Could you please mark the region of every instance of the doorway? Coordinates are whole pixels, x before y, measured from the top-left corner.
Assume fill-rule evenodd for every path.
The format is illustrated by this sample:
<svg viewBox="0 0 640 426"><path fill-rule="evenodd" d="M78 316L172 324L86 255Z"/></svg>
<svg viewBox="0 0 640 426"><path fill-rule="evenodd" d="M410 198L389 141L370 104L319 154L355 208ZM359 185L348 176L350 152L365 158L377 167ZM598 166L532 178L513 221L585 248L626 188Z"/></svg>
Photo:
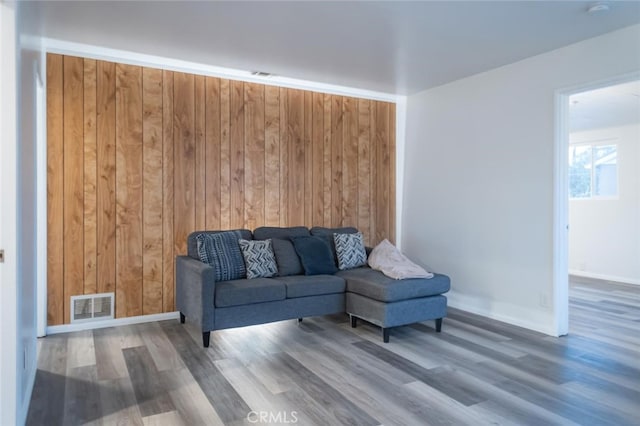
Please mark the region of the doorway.
<svg viewBox="0 0 640 426"><path fill-rule="evenodd" d="M638 72L610 79L561 90L556 93L555 186L554 199L554 314L556 333L559 336L569 333L569 271L575 273L597 263L592 260L579 260L580 255L586 258L584 253L578 253L575 239L570 228L570 205L579 205L588 206L590 201L609 201L608 205L601 203L591 203L591 206L605 206L610 208L619 197L618 152L619 137L603 130L607 126L622 126L621 121L629 121L629 115L622 117L618 111L606 111L606 103L611 108L611 93L619 97L625 92L631 103L640 102L635 91L640 76ZM608 97L610 101L600 102L600 106L586 107ZM595 211L591 217L602 217L602 212ZM570 245L573 245L572 257L569 256ZM606 263L606 259L601 259L602 263ZM589 243L598 246L597 242ZM619 104L620 99L613 104Z"/></svg>

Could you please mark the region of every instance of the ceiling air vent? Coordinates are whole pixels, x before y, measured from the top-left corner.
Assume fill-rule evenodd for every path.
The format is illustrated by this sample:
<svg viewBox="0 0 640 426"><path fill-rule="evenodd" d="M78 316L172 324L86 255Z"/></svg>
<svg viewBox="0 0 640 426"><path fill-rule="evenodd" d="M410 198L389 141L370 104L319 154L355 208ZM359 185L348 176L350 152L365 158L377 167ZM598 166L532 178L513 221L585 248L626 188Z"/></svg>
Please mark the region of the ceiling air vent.
<svg viewBox="0 0 640 426"><path fill-rule="evenodd" d="M114 318L114 293L102 293L100 294L71 296L71 304L72 308L71 313L71 323L95 321Z"/></svg>
<svg viewBox="0 0 640 426"><path fill-rule="evenodd" d="M270 77L273 75L270 73L259 71L253 71L252 70L251 75L258 77Z"/></svg>

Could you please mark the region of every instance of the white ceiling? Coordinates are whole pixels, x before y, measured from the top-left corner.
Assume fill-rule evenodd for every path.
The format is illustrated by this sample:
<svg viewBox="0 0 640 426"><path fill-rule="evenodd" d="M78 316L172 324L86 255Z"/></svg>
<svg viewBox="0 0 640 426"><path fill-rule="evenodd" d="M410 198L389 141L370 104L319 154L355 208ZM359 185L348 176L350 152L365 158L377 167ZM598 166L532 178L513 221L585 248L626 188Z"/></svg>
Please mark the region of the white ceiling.
<svg viewBox="0 0 640 426"><path fill-rule="evenodd" d="M47 37L249 71L258 70L287 77L397 94L410 94L529 57L640 22L640 1L609 1L610 12L592 16L585 11L596 2L573 1L475 1L379 2L184 2L25 2L21 7L38 9L40 34Z"/></svg>
<svg viewBox="0 0 640 426"><path fill-rule="evenodd" d="M640 80L571 95L570 100L570 131L575 132L634 124L640 124Z"/></svg>

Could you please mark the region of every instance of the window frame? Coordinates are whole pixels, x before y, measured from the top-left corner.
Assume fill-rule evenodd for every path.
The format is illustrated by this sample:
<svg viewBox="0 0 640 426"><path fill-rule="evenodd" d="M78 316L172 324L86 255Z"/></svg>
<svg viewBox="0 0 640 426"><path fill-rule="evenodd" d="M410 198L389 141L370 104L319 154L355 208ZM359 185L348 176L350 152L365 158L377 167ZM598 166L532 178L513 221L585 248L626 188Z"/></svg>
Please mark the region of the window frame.
<svg viewBox="0 0 640 426"><path fill-rule="evenodd" d="M590 172L590 195L586 197L572 197L571 192L571 187L569 184L569 201L614 200L618 200L620 192L619 179L620 171L618 159L619 149L619 138L608 138L606 139L593 140L591 141L569 142L569 150L574 147L587 146L591 148L591 152L590 159L591 163ZM595 172L594 157L593 153L595 148L601 146L614 146L616 154L616 191L615 195L594 195L594 186L596 181L595 176ZM570 170L568 178L571 179Z"/></svg>

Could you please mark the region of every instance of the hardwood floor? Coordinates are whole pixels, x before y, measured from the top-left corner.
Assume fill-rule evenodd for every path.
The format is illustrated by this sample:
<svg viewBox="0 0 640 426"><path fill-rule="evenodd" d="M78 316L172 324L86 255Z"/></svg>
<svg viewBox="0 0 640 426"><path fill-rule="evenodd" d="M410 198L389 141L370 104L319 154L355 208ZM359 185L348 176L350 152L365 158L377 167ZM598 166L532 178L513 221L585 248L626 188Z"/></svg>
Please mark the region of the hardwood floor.
<svg viewBox="0 0 640 426"><path fill-rule="evenodd" d="M640 421L640 287L573 278L570 291L570 335L557 339L451 308L441 333L435 333L433 321L391 330L391 344L382 344L378 328L361 322L352 330L346 315L309 318L300 323L294 320L259 326L213 332L209 349L202 348L200 332L175 320L49 336L41 340L38 367L27 425L233 425L268 424L333 425L468 425L489 424L520 425L637 425Z"/></svg>

